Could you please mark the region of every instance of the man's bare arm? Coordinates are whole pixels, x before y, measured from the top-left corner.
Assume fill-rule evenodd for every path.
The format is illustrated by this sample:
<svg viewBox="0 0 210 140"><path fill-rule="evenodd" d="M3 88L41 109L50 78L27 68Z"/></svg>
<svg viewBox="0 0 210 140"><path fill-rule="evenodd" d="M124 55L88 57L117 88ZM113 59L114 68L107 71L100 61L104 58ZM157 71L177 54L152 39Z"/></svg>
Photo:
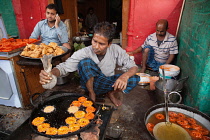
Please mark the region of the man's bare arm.
<svg viewBox="0 0 210 140"><path fill-rule="evenodd" d="M167 59L166 64L170 64L173 60L175 58L175 54L170 54L168 60Z"/></svg>
<svg viewBox="0 0 210 140"><path fill-rule="evenodd" d="M132 54L140 53L142 51L142 47L141 46L139 47L135 50L131 52L126 52L130 55L134 55Z"/></svg>
<svg viewBox="0 0 210 140"><path fill-rule="evenodd" d="M120 89L118 90L125 90L127 86L128 79L134 75L135 75L138 70L138 67L134 66L135 67L131 67L128 71L123 74L115 81L114 86L113 84L114 90Z"/></svg>

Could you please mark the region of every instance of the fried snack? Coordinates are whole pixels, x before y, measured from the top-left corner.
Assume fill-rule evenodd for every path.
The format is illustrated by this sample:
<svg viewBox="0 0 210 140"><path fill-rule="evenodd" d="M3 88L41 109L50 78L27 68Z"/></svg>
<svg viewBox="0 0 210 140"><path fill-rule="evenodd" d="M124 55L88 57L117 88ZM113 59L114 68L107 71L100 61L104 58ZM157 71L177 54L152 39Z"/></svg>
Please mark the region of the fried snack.
<svg viewBox="0 0 210 140"><path fill-rule="evenodd" d="M56 49L57 45L58 47L57 43L53 42L50 42L48 45L52 47L54 49Z"/></svg>
<svg viewBox="0 0 210 140"><path fill-rule="evenodd" d="M54 111L55 107L53 106L46 106L43 111L46 113L50 113Z"/></svg>
<svg viewBox="0 0 210 140"><path fill-rule="evenodd" d="M82 103L85 101L87 101L87 98L83 96L81 97L80 98L79 96L78 101Z"/></svg>
<svg viewBox="0 0 210 140"><path fill-rule="evenodd" d="M93 102L91 101L84 101L82 104L83 106L88 107L93 105Z"/></svg>
<svg viewBox="0 0 210 140"><path fill-rule="evenodd" d="M83 111L76 111L78 112L74 113L74 116L77 118L83 118L85 116L85 112Z"/></svg>
<svg viewBox="0 0 210 140"><path fill-rule="evenodd" d="M45 132L50 126L50 124L48 123L43 123L37 126L37 130L40 132Z"/></svg>
<svg viewBox="0 0 210 140"><path fill-rule="evenodd" d="M185 119L185 115L181 113L178 113L177 116L179 118Z"/></svg>
<svg viewBox="0 0 210 140"><path fill-rule="evenodd" d="M152 123L147 123L146 128L147 126L148 131L151 131L152 133L154 126L154 124Z"/></svg>
<svg viewBox="0 0 210 140"><path fill-rule="evenodd" d="M201 132L196 130L192 130L190 134L193 138L200 139L202 138L202 133Z"/></svg>
<svg viewBox="0 0 210 140"><path fill-rule="evenodd" d="M176 118L177 117L177 113L173 112L169 112L169 116L171 117L175 117Z"/></svg>
<svg viewBox="0 0 210 140"><path fill-rule="evenodd" d="M56 135L58 132L57 128L51 127L49 128L47 128L46 133L48 135Z"/></svg>
<svg viewBox="0 0 210 140"><path fill-rule="evenodd" d="M69 131L72 132L74 132L80 129L80 125L78 124L71 124L69 127Z"/></svg>
<svg viewBox="0 0 210 140"><path fill-rule="evenodd" d="M74 113L78 111L79 109L79 107L75 106L70 106L67 111L70 113Z"/></svg>
<svg viewBox="0 0 210 140"><path fill-rule="evenodd" d="M55 50L56 55L60 55L64 53L63 49L57 46Z"/></svg>
<svg viewBox="0 0 210 140"><path fill-rule="evenodd" d="M204 128L203 127L200 131L202 132L202 135L208 135L209 134L209 130Z"/></svg>
<svg viewBox="0 0 210 140"><path fill-rule="evenodd" d="M79 107L81 106L81 103L78 101L73 101L71 104L71 105Z"/></svg>
<svg viewBox="0 0 210 140"><path fill-rule="evenodd" d="M172 122L176 122L178 120L174 117L169 117L169 121Z"/></svg>
<svg viewBox="0 0 210 140"><path fill-rule="evenodd" d="M36 126L40 125L41 124L45 121L45 118L43 117L35 117L37 118L33 119L32 124Z"/></svg>
<svg viewBox="0 0 210 140"><path fill-rule="evenodd" d="M192 118L187 118L187 121L190 122L188 123L193 125L196 124L196 120Z"/></svg>
<svg viewBox="0 0 210 140"><path fill-rule="evenodd" d="M199 131L203 129L202 126L201 126L197 124L193 124L192 127L192 129L198 130Z"/></svg>
<svg viewBox="0 0 210 140"><path fill-rule="evenodd" d="M78 120L74 117L69 117L65 119L65 122L68 124L72 124L76 123L76 120Z"/></svg>
<svg viewBox="0 0 210 140"><path fill-rule="evenodd" d="M160 120L161 120L165 119L164 115L159 113L155 115L156 118Z"/></svg>
<svg viewBox="0 0 210 140"><path fill-rule="evenodd" d="M58 130L58 135L62 135L70 133L69 132L69 127L65 126L61 126Z"/></svg>
<svg viewBox="0 0 210 140"><path fill-rule="evenodd" d="M90 123L90 121L89 120L85 118L82 118L78 120L77 123L82 127L83 127Z"/></svg>
<svg viewBox="0 0 210 140"><path fill-rule="evenodd" d="M86 109L86 112L91 113L91 112L95 112L96 110L97 109L92 106L88 106Z"/></svg>
<svg viewBox="0 0 210 140"><path fill-rule="evenodd" d="M94 114L90 112L90 113L85 114L85 118L90 120L94 118L95 115Z"/></svg>
<svg viewBox="0 0 210 140"><path fill-rule="evenodd" d="M182 125L180 126L188 125L188 121L184 119L180 118L178 118L176 122L180 125Z"/></svg>
<svg viewBox="0 0 210 140"><path fill-rule="evenodd" d="M40 45L31 44L27 44L27 45L23 50L20 55L23 56L31 57L32 58L41 58L45 55L48 55L53 54L55 56L60 55L64 53L65 53L63 49L58 46L57 43L51 42L50 41L49 45L47 45L44 43L40 43Z"/></svg>

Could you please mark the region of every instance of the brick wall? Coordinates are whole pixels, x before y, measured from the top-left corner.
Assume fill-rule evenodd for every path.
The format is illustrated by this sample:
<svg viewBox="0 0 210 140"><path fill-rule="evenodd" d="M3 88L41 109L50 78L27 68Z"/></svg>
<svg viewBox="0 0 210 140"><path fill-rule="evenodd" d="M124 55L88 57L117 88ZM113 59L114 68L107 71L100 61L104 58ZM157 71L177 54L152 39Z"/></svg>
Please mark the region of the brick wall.
<svg viewBox="0 0 210 140"><path fill-rule="evenodd" d="M0 0L0 14L1 14L4 21L5 26L7 31L7 34L17 36L15 35L19 35L18 30L16 23L16 21L13 8L11 0Z"/></svg>
<svg viewBox="0 0 210 140"><path fill-rule="evenodd" d="M177 65L181 67L181 77L190 76L186 83L186 86L184 90L184 104L194 107L207 114L210 115L210 57L210 11L209 13L210 1L208 0L186 0L179 32L178 35L179 49L179 53L177 61Z"/></svg>

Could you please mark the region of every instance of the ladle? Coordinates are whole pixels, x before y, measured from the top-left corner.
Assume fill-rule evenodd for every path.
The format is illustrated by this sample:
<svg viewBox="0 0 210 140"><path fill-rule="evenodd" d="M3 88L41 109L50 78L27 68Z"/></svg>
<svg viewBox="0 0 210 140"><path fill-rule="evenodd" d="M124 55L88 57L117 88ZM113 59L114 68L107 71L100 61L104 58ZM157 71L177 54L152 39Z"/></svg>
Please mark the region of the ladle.
<svg viewBox="0 0 210 140"><path fill-rule="evenodd" d="M191 138L187 131L180 126L176 124L172 123L169 121L168 106L168 95L166 86L167 82L165 78L165 73L164 69L162 69L163 77L163 88L164 92L165 106L165 112L166 122L161 122L155 125L154 130L153 128L153 133L156 139L159 140L191 140Z"/></svg>
<svg viewBox="0 0 210 140"><path fill-rule="evenodd" d="M164 87L163 85L164 94L165 104L165 108L166 122L168 123L169 122L168 109L168 96L166 86L167 81L166 81L165 77L165 73L164 69L162 69L163 75L163 83Z"/></svg>

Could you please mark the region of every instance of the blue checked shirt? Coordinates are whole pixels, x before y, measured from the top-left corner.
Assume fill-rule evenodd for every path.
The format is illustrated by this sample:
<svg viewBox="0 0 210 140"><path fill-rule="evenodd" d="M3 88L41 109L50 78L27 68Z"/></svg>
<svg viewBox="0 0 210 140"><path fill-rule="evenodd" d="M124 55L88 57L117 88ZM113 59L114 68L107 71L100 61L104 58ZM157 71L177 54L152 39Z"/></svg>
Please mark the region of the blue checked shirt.
<svg viewBox="0 0 210 140"><path fill-rule="evenodd" d="M30 37L28 38L31 38L38 39L40 35L42 43L44 43L48 45L50 42L54 42L58 44L60 47L63 43L67 43L68 41L68 35L66 25L61 21L60 21L58 29L57 27L56 29L54 25L52 28L48 26L47 19L43 20L37 23Z"/></svg>

